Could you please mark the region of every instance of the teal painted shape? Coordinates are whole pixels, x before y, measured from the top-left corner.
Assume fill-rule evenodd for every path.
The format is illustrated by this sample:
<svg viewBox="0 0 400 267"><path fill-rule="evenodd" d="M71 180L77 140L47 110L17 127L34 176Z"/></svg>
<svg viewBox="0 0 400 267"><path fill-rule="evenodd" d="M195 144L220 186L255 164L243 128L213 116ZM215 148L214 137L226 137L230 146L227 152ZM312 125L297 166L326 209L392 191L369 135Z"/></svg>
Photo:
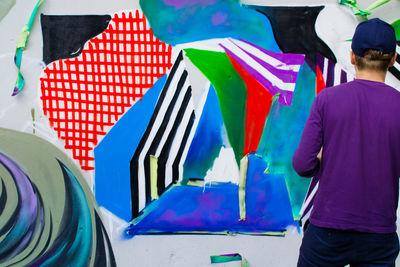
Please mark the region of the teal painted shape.
<svg viewBox="0 0 400 267"><path fill-rule="evenodd" d="M304 64L299 73L291 106L285 106L281 105L275 101L271 108L270 114L264 128L257 152L257 155L263 158L268 163L267 172L271 174L284 174L285 180L288 188L293 214L295 219L299 219L299 213L310 183L310 179L300 177L295 172L292 166L292 160L294 152L298 146L304 126L309 114L312 103L315 97L316 87L316 78L315 74L307 64Z"/></svg>
<svg viewBox="0 0 400 267"><path fill-rule="evenodd" d="M43 262L40 266L62 266L68 259L68 266L87 266L92 256L92 228L91 215L84 191L75 176L61 163L60 163L64 176L69 201L68 206L70 209L69 214L69 218L65 218L66 226L61 236L65 238L60 238L60 245L50 258Z"/></svg>
<svg viewBox="0 0 400 267"><path fill-rule="evenodd" d="M231 37L236 39L241 38L258 45L266 49L277 52L280 50L274 38L273 31L270 22L261 14L255 10L249 9L238 0L198 0L194 1L180 0L140 0L140 5L154 32L154 35L162 41L172 44L176 44L196 41L215 38L220 38Z"/></svg>

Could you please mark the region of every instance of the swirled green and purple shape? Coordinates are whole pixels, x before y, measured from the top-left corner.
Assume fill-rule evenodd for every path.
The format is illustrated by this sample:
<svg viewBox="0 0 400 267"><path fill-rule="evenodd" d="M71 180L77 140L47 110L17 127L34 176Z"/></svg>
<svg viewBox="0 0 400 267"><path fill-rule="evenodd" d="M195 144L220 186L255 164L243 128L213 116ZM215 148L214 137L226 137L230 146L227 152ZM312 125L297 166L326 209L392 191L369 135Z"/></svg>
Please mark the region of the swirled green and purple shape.
<svg viewBox="0 0 400 267"><path fill-rule="evenodd" d="M97 205L90 190L78 170L64 154L49 143L32 135L13 131L0 128L0 266L112 266L116 265L110 242L97 211Z"/></svg>

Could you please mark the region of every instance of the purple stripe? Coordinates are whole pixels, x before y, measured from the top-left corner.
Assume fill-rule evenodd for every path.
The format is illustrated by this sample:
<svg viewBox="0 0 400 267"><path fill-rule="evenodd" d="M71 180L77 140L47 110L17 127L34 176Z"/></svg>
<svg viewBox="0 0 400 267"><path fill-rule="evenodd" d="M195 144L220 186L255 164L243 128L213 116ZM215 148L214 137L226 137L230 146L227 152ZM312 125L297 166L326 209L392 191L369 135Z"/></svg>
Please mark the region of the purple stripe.
<svg viewBox="0 0 400 267"><path fill-rule="evenodd" d="M301 54L283 53L276 53L265 49L249 42L240 38L239 39L239 40L252 46L260 50L266 54L277 59L278 60L288 65L301 65L304 63L305 55Z"/></svg>
<svg viewBox="0 0 400 267"><path fill-rule="evenodd" d="M255 70L250 66L243 60L221 44L220 44L222 48L223 47L227 54L228 54L237 62L252 76L258 81L273 95L278 94L279 92L280 96L278 102L279 103L283 105L289 106L291 104L293 92L285 90L283 90L278 87L274 85L267 79L265 77Z"/></svg>
<svg viewBox="0 0 400 267"><path fill-rule="evenodd" d="M328 60L328 65L327 76L326 87L332 87L334 84L334 73L335 63L333 61L329 60Z"/></svg>
<svg viewBox="0 0 400 267"><path fill-rule="evenodd" d="M248 52L242 49L242 50L257 62L274 75L280 79L284 82L289 83L295 83L297 79L297 74L299 73L291 70L284 70L278 69L259 58Z"/></svg>
<svg viewBox="0 0 400 267"><path fill-rule="evenodd" d="M317 185L319 181L319 179L314 177L313 177L308 190L306 197L306 200L310 195L311 193Z"/></svg>
<svg viewBox="0 0 400 267"><path fill-rule="evenodd" d="M18 193L18 204L20 205L16 221L13 226L13 229L9 232L4 240L0 249L2 253L18 244L24 244L29 240L31 233L29 229L31 228L37 217L38 203L36 196L31 183L27 175L21 170L19 166L5 155L0 152L0 163L8 170L16 185ZM19 245L13 249L12 253L17 254L24 248Z"/></svg>
<svg viewBox="0 0 400 267"><path fill-rule="evenodd" d="M285 91L281 90L280 92L280 96L278 100L278 103L282 105L289 106L291 105L293 97L293 92L289 91Z"/></svg>
<svg viewBox="0 0 400 267"><path fill-rule="evenodd" d="M6 156L0 152L0 162L7 168L14 179L17 186L21 203L21 213L24 213L23 217L25 217L28 221L32 223L36 219L37 209L37 199L29 179L23 171L11 160Z"/></svg>
<svg viewBox="0 0 400 267"><path fill-rule="evenodd" d="M318 184L319 180L318 178L314 177L313 177L310 184L306 197L304 201L304 203L307 202L310 197L311 193ZM307 214L312 207L314 199L316 194L313 195L311 200L306 207L301 217L302 218Z"/></svg>
<svg viewBox="0 0 400 267"><path fill-rule="evenodd" d="M311 200L301 216L301 219L307 215L311 209L313 205L313 203L315 196L314 196L312 200Z"/></svg>
<svg viewBox="0 0 400 267"><path fill-rule="evenodd" d="M238 253L234 253L230 254L222 254L218 256L231 257L235 257L240 256L240 257L242 256Z"/></svg>
<svg viewBox="0 0 400 267"><path fill-rule="evenodd" d="M325 57L319 54L317 54L316 57L316 61L317 65L320 69L323 74L324 66L324 61Z"/></svg>
<svg viewBox="0 0 400 267"><path fill-rule="evenodd" d="M343 70L341 70L341 77L340 81L341 85L342 83L346 83L347 81L347 73Z"/></svg>

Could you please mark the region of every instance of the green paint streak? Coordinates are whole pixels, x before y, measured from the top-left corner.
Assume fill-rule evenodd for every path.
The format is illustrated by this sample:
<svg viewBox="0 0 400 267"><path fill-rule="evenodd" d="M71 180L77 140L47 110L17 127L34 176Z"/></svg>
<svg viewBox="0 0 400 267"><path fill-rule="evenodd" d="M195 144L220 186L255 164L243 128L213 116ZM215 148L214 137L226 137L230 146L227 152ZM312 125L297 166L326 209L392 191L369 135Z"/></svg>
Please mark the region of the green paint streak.
<svg viewBox="0 0 400 267"><path fill-rule="evenodd" d="M235 261L241 261L242 259L243 258L239 255L235 256L229 256L217 255L213 255L215 256L210 256L211 263L223 263Z"/></svg>
<svg viewBox="0 0 400 267"><path fill-rule="evenodd" d="M215 88L220 106L229 141L235 153L235 158L238 165L239 165L243 155L245 132L245 119L247 92L245 84L232 65L228 57L225 53L193 49L185 49L186 55L195 66L205 75Z"/></svg>
<svg viewBox="0 0 400 267"><path fill-rule="evenodd" d="M150 155L150 171L151 189L151 195L152 199L157 199L159 198L158 194L157 177L158 162L158 158L153 155Z"/></svg>
<svg viewBox="0 0 400 267"><path fill-rule="evenodd" d="M400 41L400 19L392 23L393 28L394 26L396 37L396 39L399 43Z"/></svg>
<svg viewBox="0 0 400 267"><path fill-rule="evenodd" d="M241 266L243 267L247 267L249 266L247 260L239 254L235 253L236 254L226 255L218 255L210 256L211 264L218 263L223 263L235 261L241 261Z"/></svg>
<svg viewBox="0 0 400 267"><path fill-rule="evenodd" d="M33 134L35 134L35 127L36 129L35 120L35 109L33 108L31 108L31 115L33 123L32 127L33 125Z"/></svg>
<svg viewBox="0 0 400 267"><path fill-rule="evenodd" d="M378 0L374 2L368 7L364 10L360 9L358 5L356 0L338 0L339 4L347 6L351 8L355 16L356 15L361 16L363 19L368 20L368 15L371 15L371 11L391 1L392 0Z"/></svg>
<svg viewBox="0 0 400 267"><path fill-rule="evenodd" d="M16 51L14 59L16 65L18 69L18 74L17 79L15 83L14 90L12 96L17 95L22 89L24 85L24 79L20 70L21 63L22 59L22 55L23 51L26 47L32 26L36 16L38 10L44 0L39 0L35 6L34 9L31 14L28 21L24 26L21 33L17 44Z"/></svg>
<svg viewBox="0 0 400 267"><path fill-rule="evenodd" d="M273 174L284 174L285 180L287 185L293 213L295 219L298 219L300 210L310 183L310 179L299 177L292 168L292 158L295 150L298 146L305 123L308 117L311 105L315 97L316 88L315 85L315 75L308 65L304 64L300 70L291 106L286 106L280 105L277 101L277 96L274 96L270 114L265 125L257 152L257 155L263 158L268 164L268 173Z"/></svg>
<svg viewBox="0 0 400 267"><path fill-rule="evenodd" d="M372 14L368 11L362 10L358 7L356 0L339 0L339 4L344 5L350 7L355 15L358 15L362 17L366 20L368 19L366 16Z"/></svg>
<svg viewBox="0 0 400 267"><path fill-rule="evenodd" d="M241 160L240 165L240 172L239 191L239 206L240 216L240 220L246 220L246 182L247 178L248 162L248 157L247 155Z"/></svg>
<svg viewBox="0 0 400 267"><path fill-rule="evenodd" d="M374 10L372 9L376 9L376 8L381 6L391 1L392 0L377 0L368 7L367 7L366 11L368 12Z"/></svg>

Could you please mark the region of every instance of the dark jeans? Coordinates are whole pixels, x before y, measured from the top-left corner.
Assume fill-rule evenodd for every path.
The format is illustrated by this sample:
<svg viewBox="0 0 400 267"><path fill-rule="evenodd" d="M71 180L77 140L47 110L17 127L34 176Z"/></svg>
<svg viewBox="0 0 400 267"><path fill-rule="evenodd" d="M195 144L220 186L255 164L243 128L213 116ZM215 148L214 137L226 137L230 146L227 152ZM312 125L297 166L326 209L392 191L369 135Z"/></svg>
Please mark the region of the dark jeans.
<svg viewBox="0 0 400 267"><path fill-rule="evenodd" d="M344 266L350 264L351 267L391 266L395 266L395 261L399 251L399 242L397 233L385 234L364 233L353 231L348 231L324 228L309 224L307 228L305 229L297 267L321 266L319 267L340 266Z"/></svg>

